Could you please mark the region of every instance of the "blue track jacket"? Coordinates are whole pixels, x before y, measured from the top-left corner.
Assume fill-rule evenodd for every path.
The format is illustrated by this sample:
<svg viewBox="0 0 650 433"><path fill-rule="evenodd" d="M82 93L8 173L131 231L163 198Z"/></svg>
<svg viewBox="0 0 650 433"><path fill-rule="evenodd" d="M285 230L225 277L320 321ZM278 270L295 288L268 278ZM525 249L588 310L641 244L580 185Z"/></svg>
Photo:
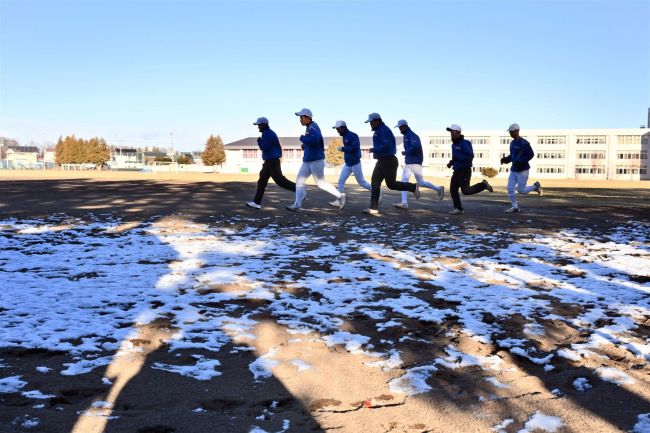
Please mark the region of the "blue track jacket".
<svg viewBox="0 0 650 433"><path fill-rule="evenodd" d="M419 136L414 133L411 129L408 129L406 133L403 135L404 147L405 164L416 164L421 165L423 162L423 152Z"/></svg>
<svg viewBox="0 0 650 433"><path fill-rule="evenodd" d="M266 161L269 160L278 159L282 157L282 149L278 138L275 132L268 127L257 140L258 145L262 152L262 159Z"/></svg>
<svg viewBox="0 0 650 433"><path fill-rule="evenodd" d="M506 158L507 162L512 162L511 171L516 172L526 171L530 169L529 161L534 157L533 149L528 141L520 137L520 139L512 140L510 144L510 155Z"/></svg>
<svg viewBox="0 0 650 433"><path fill-rule="evenodd" d="M384 123L374 131L373 138L373 155L374 159L379 159L396 154L396 140L391 130Z"/></svg>
<svg viewBox="0 0 650 433"><path fill-rule="evenodd" d="M319 126L314 122L313 122L306 126L305 135L300 136L300 140L303 146L304 153L303 156L303 162L308 162L325 159L324 142Z"/></svg>
<svg viewBox="0 0 650 433"><path fill-rule="evenodd" d="M457 141L452 141L452 159L453 163L452 167L454 171L462 169L471 168L474 156L473 149L472 145L470 141L464 139L464 136L461 135Z"/></svg>
<svg viewBox="0 0 650 433"><path fill-rule="evenodd" d="M343 144L344 160L347 166L351 167L359 163L361 159L361 152L359 136L356 134L348 130L342 137Z"/></svg>

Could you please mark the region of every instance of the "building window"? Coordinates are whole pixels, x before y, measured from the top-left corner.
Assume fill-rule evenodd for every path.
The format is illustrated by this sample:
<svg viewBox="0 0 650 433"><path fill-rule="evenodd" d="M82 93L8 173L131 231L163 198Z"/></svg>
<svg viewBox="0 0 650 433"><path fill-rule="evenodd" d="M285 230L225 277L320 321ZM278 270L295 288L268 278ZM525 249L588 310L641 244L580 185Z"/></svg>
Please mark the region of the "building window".
<svg viewBox="0 0 650 433"><path fill-rule="evenodd" d="M369 148L367 149L361 149L362 159L372 159L372 153L371 155L370 150Z"/></svg>
<svg viewBox="0 0 650 433"><path fill-rule="evenodd" d="M479 150L481 151L476 151L474 152L475 158L480 159L489 159L489 151L485 150Z"/></svg>
<svg viewBox="0 0 650 433"><path fill-rule="evenodd" d="M544 145L544 144L557 145L566 145L566 136L539 136L537 140L537 144Z"/></svg>
<svg viewBox="0 0 650 433"><path fill-rule="evenodd" d="M293 149L287 149L283 150L283 158L286 159L294 159L295 157L295 150Z"/></svg>
<svg viewBox="0 0 650 433"><path fill-rule="evenodd" d="M538 152L535 156L539 159L564 159L565 157L565 151L561 150L556 150L554 151L546 151Z"/></svg>
<svg viewBox="0 0 650 433"><path fill-rule="evenodd" d="M618 135L618 143L621 144L627 145L632 144L641 144L641 136L639 135Z"/></svg>
<svg viewBox="0 0 650 433"><path fill-rule="evenodd" d="M451 159L451 151L441 152L443 151L436 151L430 153L430 157L434 159Z"/></svg>
<svg viewBox="0 0 650 433"><path fill-rule="evenodd" d="M475 136L471 137L465 137L465 139L469 141L474 145L485 145L490 144L490 139L489 137L481 136Z"/></svg>
<svg viewBox="0 0 650 433"><path fill-rule="evenodd" d="M634 175L641 174L646 174L646 169L644 168L637 167L621 166L617 166L616 169L616 173L619 174L630 174Z"/></svg>
<svg viewBox="0 0 650 433"><path fill-rule="evenodd" d="M538 173L555 174L561 174L565 172L565 168L562 166L544 166L536 168Z"/></svg>
<svg viewBox="0 0 650 433"><path fill-rule="evenodd" d="M433 164L428 167L431 167L433 171L438 172L445 172L451 170L445 166L447 165L441 164Z"/></svg>
<svg viewBox="0 0 650 433"><path fill-rule="evenodd" d="M582 136L578 136L577 139L576 143L579 144L606 144L606 136L593 136L586 135Z"/></svg>
<svg viewBox="0 0 650 433"><path fill-rule="evenodd" d="M621 159L642 160L646 160L647 158L647 151L643 150L639 151L619 151L617 154L617 159Z"/></svg>
<svg viewBox="0 0 650 433"><path fill-rule="evenodd" d="M605 174L605 167L603 166L576 166L575 171L576 174Z"/></svg>
<svg viewBox="0 0 650 433"><path fill-rule="evenodd" d="M451 143L451 138L447 136L437 136L433 137L430 137L429 142L432 145L447 145Z"/></svg>
<svg viewBox="0 0 650 433"><path fill-rule="evenodd" d="M512 138L508 136L509 137L500 137L500 144L503 145L509 145L511 143L512 139Z"/></svg>
<svg viewBox="0 0 650 433"><path fill-rule="evenodd" d="M243 149L243 158L246 159L257 159L258 157L258 149Z"/></svg>
<svg viewBox="0 0 650 433"><path fill-rule="evenodd" d="M603 149L603 151L578 151L576 155L578 160L579 159L586 159L590 160L597 159L605 159L606 157L606 153Z"/></svg>

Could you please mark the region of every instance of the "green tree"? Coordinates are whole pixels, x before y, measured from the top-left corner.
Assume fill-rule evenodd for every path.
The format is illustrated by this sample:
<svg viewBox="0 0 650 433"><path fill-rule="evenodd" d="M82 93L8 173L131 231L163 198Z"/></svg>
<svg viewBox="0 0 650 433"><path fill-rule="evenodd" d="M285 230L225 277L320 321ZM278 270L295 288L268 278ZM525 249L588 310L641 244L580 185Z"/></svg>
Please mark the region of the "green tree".
<svg viewBox="0 0 650 433"><path fill-rule="evenodd" d="M221 165L226 161L226 157L225 148L222 140L219 135L215 136L211 135L206 142L204 150L201 157L204 165L213 166L217 164Z"/></svg>
<svg viewBox="0 0 650 433"><path fill-rule="evenodd" d="M192 159L191 155L185 154L181 154L177 159L177 163L180 164L192 164L193 162L193 157Z"/></svg>
<svg viewBox="0 0 650 433"><path fill-rule="evenodd" d="M342 139L337 137L332 139L329 143L326 150L326 155L325 159L327 163L333 166L341 166L344 162L344 158L343 153L337 149L342 146L343 146Z"/></svg>

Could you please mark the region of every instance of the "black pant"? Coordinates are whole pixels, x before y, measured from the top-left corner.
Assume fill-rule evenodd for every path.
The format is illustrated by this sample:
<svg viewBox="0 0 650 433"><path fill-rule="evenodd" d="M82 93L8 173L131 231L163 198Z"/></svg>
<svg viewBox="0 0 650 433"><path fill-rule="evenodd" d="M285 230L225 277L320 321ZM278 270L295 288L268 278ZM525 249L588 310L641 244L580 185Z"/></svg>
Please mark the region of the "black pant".
<svg viewBox="0 0 650 433"><path fill-rule="evenodd" d="M392 190L415 192L416 184L396 181L397 171L399 163L395 155L386 157L382 158L377 161L372 174L371 183L372 188L371 197L371 203L370 208L377 210L379 201L381 182L385 181L387 187Z"/></svg>
<svg viewBox="0 0 650 433"><path fill-rule="evenodd" d="M472 172L470 168L454 170L450 183L450 192L455 209L463 210L458 189L462 191L463 195L471 195L476 194L486 189L486 184L482 182L469 186Z"/></svg>
<svg viewBox="0 0 650 433"><path fill-rule="evenodd" d="M275 183L279 186L290 191L294 192L296 191L296 187L295 183L287 179L283 174L281 168L281 163L280 159L265 160L259 175L257 191L254 200L254 202L261 205L263 197L269 178L272 178Z"/></svg>

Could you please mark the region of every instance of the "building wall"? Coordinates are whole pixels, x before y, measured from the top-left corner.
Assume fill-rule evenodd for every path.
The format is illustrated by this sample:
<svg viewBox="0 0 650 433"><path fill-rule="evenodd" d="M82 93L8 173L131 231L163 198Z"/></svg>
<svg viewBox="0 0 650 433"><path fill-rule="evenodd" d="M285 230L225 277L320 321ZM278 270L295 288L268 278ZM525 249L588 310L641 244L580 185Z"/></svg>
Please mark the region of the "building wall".
<svg viewBox="0 0 650 433"><path fill-rule="evenodd" d="M650 169L648 161L650 129L580 129L526 130L520 132L531 144L536 155L531 162L530 176L540 179L551 179L650 180ZM475 154L474 169L477 174L481 167L489 167L500 168L499 178L507 176L508 169L500 164L500 158L509 152L510 137L506 131L483 130L471 131L463 131L466 139L472 141ZM434 176L450 176L452 171L445 167L450 158L451 142L447 130L421 134L425 156L425 173Z"/></svg>
<svg viewBox="0 0 650 433"><path fill-rule="evenodd" d="M24 167L31 167L36 165L37 161L38 153L34 152L17 152L12 149L8 149L6 153L6 159L10 166L17 167L23 166Z"/></svg>

